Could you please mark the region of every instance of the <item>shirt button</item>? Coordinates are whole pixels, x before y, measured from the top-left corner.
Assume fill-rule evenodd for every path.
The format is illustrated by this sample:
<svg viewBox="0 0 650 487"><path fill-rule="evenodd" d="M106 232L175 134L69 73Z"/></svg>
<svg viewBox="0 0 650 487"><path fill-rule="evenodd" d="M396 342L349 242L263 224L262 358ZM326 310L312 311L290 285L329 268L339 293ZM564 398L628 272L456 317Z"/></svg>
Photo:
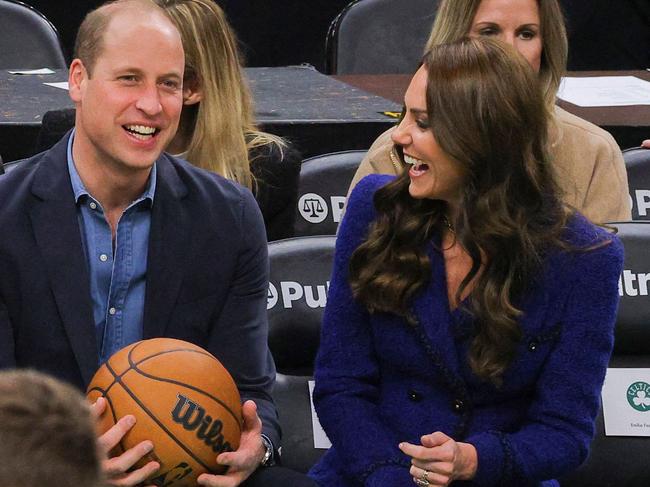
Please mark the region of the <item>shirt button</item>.
<svg viewBox="0 0 650 487"><path fill-rule="evenodd" d="M536 350L538 345L537 342L533 341L532 340L529 344L528 349L532 352Z"/></svg>
<svg viewBox="0 0 650 487"><path fill-rule="evenodd" d="M92 200L89 204L89 207L93 210L95 210L97 208L97 204L93 201Z"/></svg>
<svg viewBox="0 0 650 487"><path fill-rule="evenodd" d="M453 404L454 411L458 413L462 413L465 407L465 406L464 402L460 399L456 399Z"/></svg>
<svg viewBox="0 0 650 487"><path fill-rule="evenodd" d="M115 315L116 313L116 308L112 307L109 310L109 314L111 315Z"/></svg>
<svg viewBox="0 0 650 487"><path fill-rule="evenodd" d="M99 257L100 261L105 262L108 260L108 256L105 254L101 254Z"/></svg>

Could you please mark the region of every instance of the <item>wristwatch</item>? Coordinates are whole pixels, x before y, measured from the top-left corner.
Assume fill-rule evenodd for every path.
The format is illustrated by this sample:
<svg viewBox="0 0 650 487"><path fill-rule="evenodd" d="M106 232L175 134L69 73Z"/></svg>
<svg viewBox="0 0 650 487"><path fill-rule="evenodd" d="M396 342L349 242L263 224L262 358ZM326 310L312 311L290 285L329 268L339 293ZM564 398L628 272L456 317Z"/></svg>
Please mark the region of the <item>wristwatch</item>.
<svg viewBox="0 0 650 487"><path fill-rule="evenodd" d="M275 465L274 452L273 444L268 437L263 434L262 433L261 438L262 442L265 448L265 452L261 462L261 467L269 467Z"/></svg>

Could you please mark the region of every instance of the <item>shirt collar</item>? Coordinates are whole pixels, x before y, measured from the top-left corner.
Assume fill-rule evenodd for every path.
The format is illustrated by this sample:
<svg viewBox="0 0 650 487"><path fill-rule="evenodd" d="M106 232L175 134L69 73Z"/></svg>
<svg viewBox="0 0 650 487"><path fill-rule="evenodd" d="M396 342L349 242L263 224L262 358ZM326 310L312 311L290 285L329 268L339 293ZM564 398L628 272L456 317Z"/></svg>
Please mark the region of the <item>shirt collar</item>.
<svg viewBox="0 0 650 487"><path fill-rule="evenodd" d="M79 203L80 198L84 197L92 197L85 187L78 173L73 159L72 148L75 135L75 129L73 129L68 141L67 150L67 164L73 191L75 198L75 202ZM134 201L130 206L144 200L148 200L152 206L155 193L157 174L157 163L154 163L144 191L141 196Z"/></svg>

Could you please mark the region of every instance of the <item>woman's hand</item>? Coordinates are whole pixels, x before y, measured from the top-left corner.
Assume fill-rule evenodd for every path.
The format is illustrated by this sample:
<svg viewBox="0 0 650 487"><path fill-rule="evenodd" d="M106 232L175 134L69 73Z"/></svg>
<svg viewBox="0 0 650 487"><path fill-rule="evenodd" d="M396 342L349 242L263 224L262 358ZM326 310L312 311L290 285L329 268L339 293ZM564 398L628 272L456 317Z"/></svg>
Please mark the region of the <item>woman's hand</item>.
<svg viewBox="0 0 650 487"><path fill-rule="evenodd" d="M649 139L642 141L642 147L649 149L650 149L650 139Z"/></svg>
<svg viewBox="0 0 650 487"><path fill-rule="evenodd" d="M405 442L398 445L401 450L412 458L410 472L416 484L423 487L428 485L439 486L446 486L455 480L471 480L475 475L478 463L476 450L472 444L457 442L440 431L421 437L422 445L416 445Z"/></svg>

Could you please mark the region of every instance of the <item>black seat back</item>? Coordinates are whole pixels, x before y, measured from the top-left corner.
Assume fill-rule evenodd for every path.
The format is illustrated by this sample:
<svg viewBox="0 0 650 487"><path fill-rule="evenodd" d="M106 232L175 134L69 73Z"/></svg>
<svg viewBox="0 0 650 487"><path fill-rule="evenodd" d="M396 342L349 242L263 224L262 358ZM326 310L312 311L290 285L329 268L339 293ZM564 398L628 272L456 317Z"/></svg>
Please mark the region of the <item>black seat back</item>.
<svg viewBox="0 0 650 487"><path fill-rule="evenodd" d="M319 345L322 314L325 306L334 252L335 236L313 236L280 240L269 243L270 278L267 308L269 323L269 346L275 360L278 371L285 374L300 375L312 375L315 356Z"/></svg>
<svg viewBox="0 0 650 487"><path fill-rule="evenodd" d="M0 69L31 69L48 67L54 69L65 69L67 65L57 30L45 16L32 7L21 2L13 0L0 0Z"/></svg>
<svg viewBox="0 0 650 487"><path fill-rule="evenodd" d="M342 215L349 186L359 165L367 151L359 150L352 150L331 153L313 157L303 161L300 174L297 212L294 232L296 236L321 235L335 235Z"/></svg>
<svg viewBox="0 0 650 487"><path fill-rule="evenodd" d="M274 400L276 404L283 433L282 442L282 465L300 472L306 473L327 450L323 448L314 448L314 430L312 420L312 408L309 382L313 378L309 376L299 376L278 374L273 394Z"/></svg>
<svg viewBox="0 0 650 487"><path fill-rule="evenodd" d="M632 206L632 216L633 220L650 220L650 149L636 148L624 150L623 155L627 173Z"/></svg>
<svg viewBox="0 0 650 487"><path fill-rule="evenodd" d="M349 4L334 20L330 26L326 41L326 71L330 74L411 74L415 72L421 60L437 10L438 0L357 0Z"/></svg>

